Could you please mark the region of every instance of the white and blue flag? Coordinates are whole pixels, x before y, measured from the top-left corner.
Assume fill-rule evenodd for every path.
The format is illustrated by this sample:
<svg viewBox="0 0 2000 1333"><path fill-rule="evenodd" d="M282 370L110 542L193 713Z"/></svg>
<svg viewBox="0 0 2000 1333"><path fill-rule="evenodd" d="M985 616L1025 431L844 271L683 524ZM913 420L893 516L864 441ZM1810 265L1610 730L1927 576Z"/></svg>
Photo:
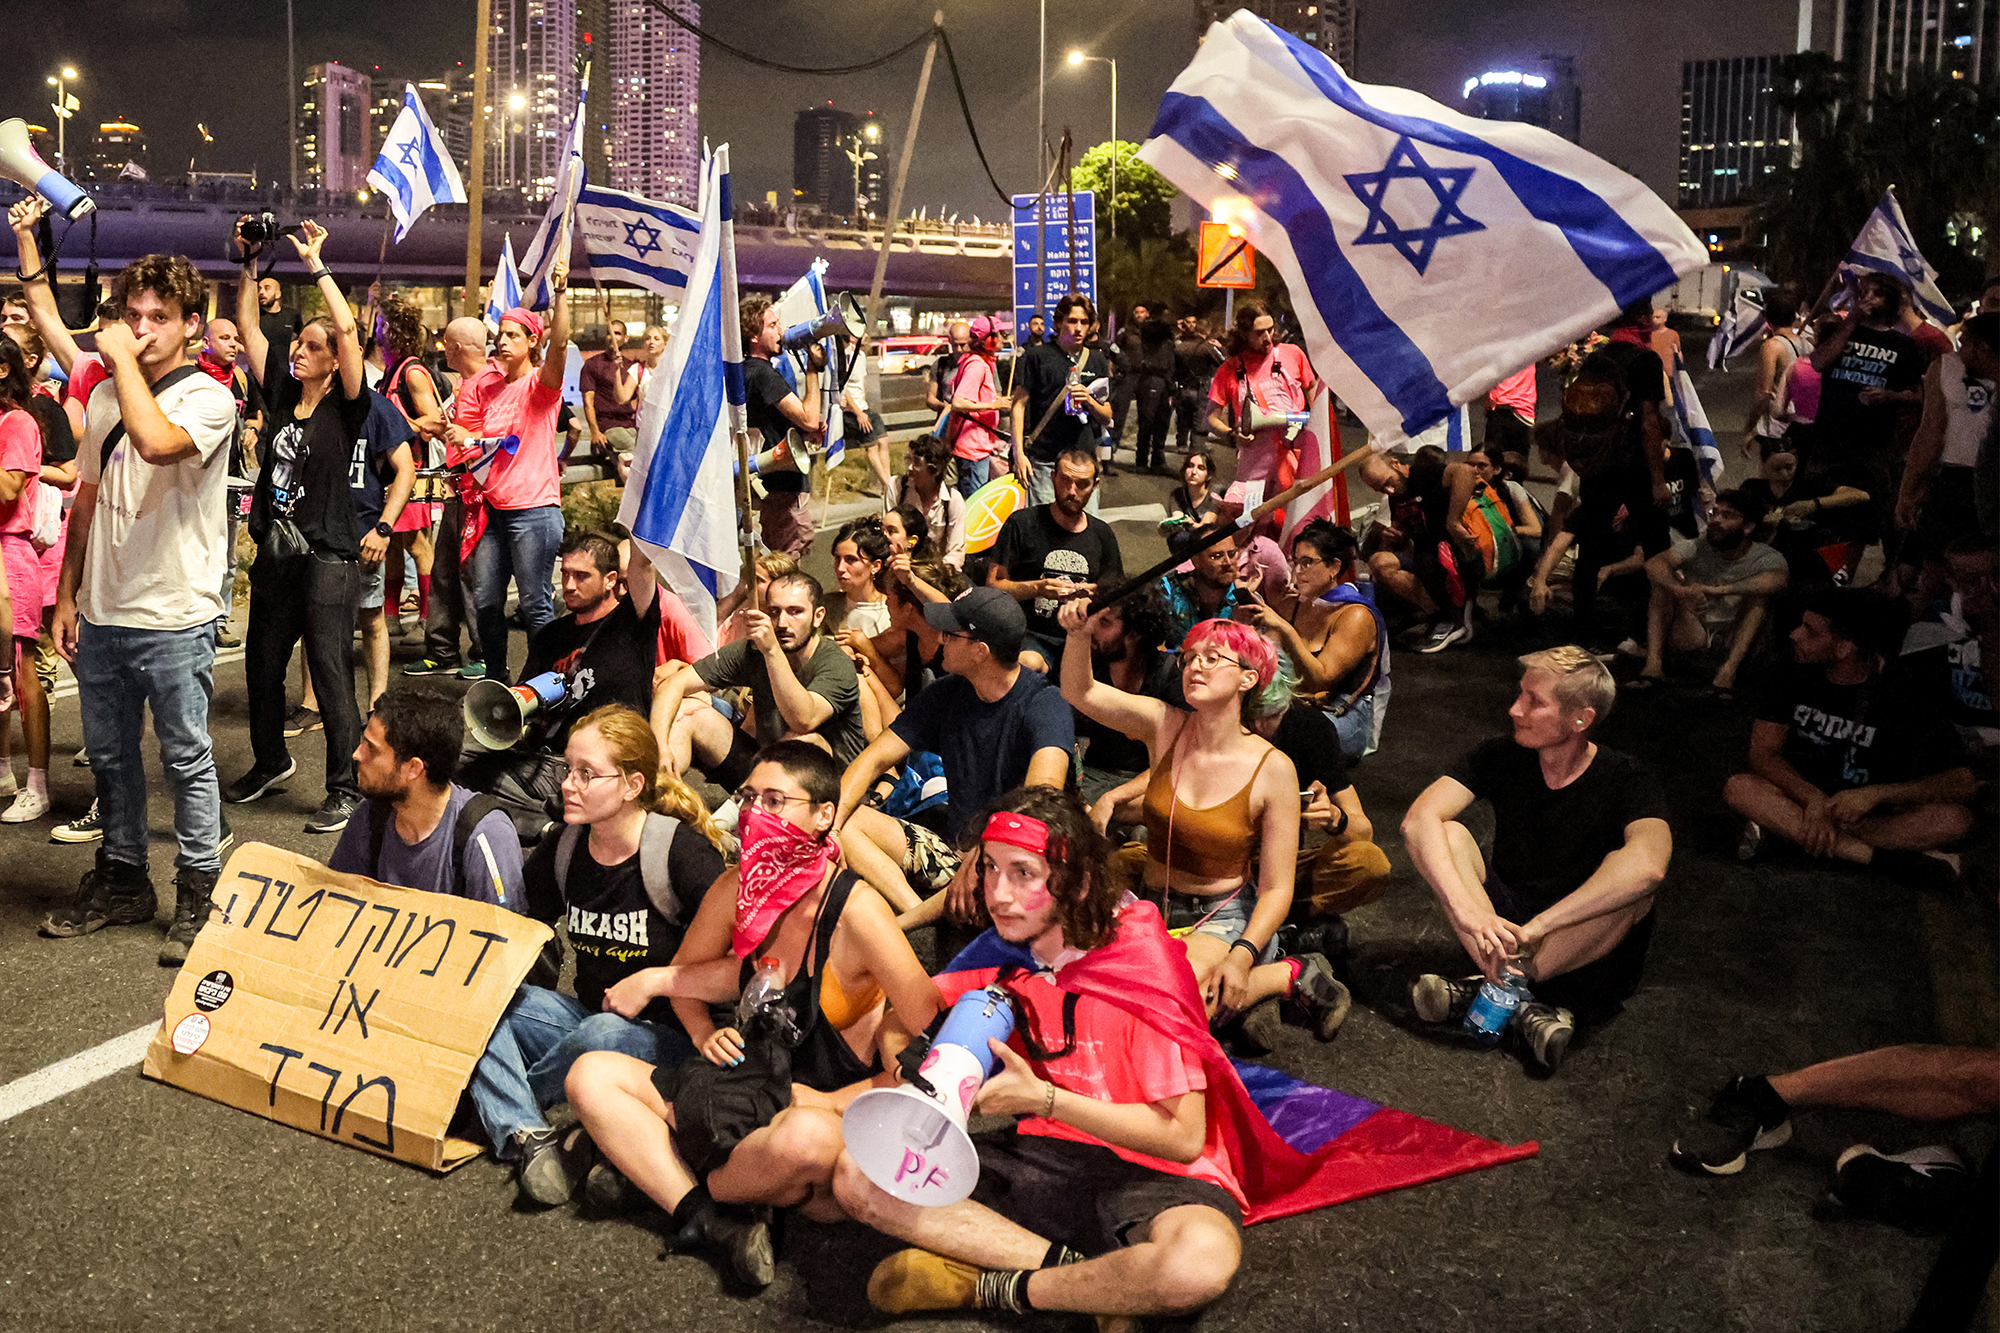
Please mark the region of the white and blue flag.
<svg viewBox="0 0 2000 1333"><path fill-rule="evenodd" d="M394 238L399 244L419 216L434 203L467 203L467 195L455 164L439 132L431 122L414 86L406 84L404 102L366 179L387 197L397 222Z"/></svg>
<svg viewBox="0 0 2000 1333"><path fill-rule="evenodd" d="M1722 317L1709 342L1706 361L1710 369L1721 369L1726 361L1734 359L1755 348L1762 342L1767 326L1763 305L1763 292L1761 288L1739 284L1730 309Z"/></svg>
<svg viewBox="0 0 2000 1333"><path fill-rule="evenodd" d="M618 517L711 640L716 630L716 602L734 590L742 578L734 435L747 429L727 144L705 161L701 196L699 245L667 350L648 387L637 423L637 441Z"/></svg>
<svg viewBox="0 0 2000 1333"><path fill-rule="evenodd" d="M485 312L485 320L490 330L497 332L502 318L507 312L522 305L522 288L511 243L511 236L503 236L503 249L492 281L489 287L489 297Z"/></svg>
<svg viewBox="0 0 2000 1333"><path fill-rule="evenodd" d="M677 304L682 300L695 259L700 227L699 215L676 205L587 183L579 191L574 214L575 227L587 252L593 276L600 281L626 282L654 292Z"/></svg>
<svg viewBox="0 0 2000 1333"><path fill-rule="evenodd" d="M824 274L829 264L823 258L815 257L805 274L774 303L782 327L788 330L800 324L814 322L828 313L828 300L824 285ZM839 465L844 456L844 420L833 381L835 370L840 364L836 338L828 337L819 344L825 355L825 368L819 375L821 420L826 424L824 448L825 465L829 468ZM803 380L795 356L788 353L778 359L777 368L796 393Z"/></svg>
<svg viewBox="0 0 2000 1333"><path fill-rule="evenodd" d="M550 307L554 295L548 277L558 257L567 257L570 246L569 214L587 178L582 150L590 78L587 70L580 80L578 105L567 138L567 150L557 174L554 187L544 219L523 254L520 269L527 308L538 311Z"/></svg>
<svg viewBox="0 0 2000 1333"><path fill-rule="evenodd" d="M1871 270L1887 273L1907 283L1913 289L1917 310L1927 318L1948 328L1959 318L1938 287L1937 274L1922 255L1908 227L1892 188L1871 214L1839 267L1840 276L1849 282L1857 272ZM1844 306L1846 301L1836 300L1836 306Z"/></svg>
<svg viewBox="0 0 2000 1333"><path fill-rule="evenodd" d="M1220 220L1238 223L1284 277L1316 370L1377 437L1413 436L1485 393L1502 378L1603 324L1625 304L1650 297L1708 261L1707 251L1669 207L1642 183L1547 131L1516 123L1473 119L1408 90L1353 83L1326 54L1244 10L1210 28L1193 61L1171 85L1140 156Z"/></svg>
<svg viewBox="0 0 2000 1333"><path fill-rule="evenodd" d="M1673 407L1676 442L1694 450L1704 484L1711 490L1719 489L1725 466L1725 461L1698 396L1683 355L1676 349L1673 360Z"/></svg>

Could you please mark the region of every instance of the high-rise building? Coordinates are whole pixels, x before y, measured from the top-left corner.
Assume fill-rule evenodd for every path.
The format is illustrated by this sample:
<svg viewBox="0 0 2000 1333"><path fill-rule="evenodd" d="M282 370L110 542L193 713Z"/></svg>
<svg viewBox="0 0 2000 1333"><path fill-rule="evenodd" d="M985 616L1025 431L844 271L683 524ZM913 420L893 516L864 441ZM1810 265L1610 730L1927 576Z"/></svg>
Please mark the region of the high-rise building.
<svg viewBox="0 0 2000 1333"><path fill-rule="evenodd" d="M1851 62L1858 73L1864 97L1872 97L1878 90L1900 86L1913 73L1930 70L1975 83L1991 83L2000 71L2000 0L1837 0L1831 53L1836 59Z"/></svg>
<svg viewBox="0 0 2000 1333"><path fill-rule="evenodd" d="M1516 121L1546 129L1574 143L1580 140L1581 97L1572 57L1545 54L1535 69L1488 70L1465 80L1462 93L1467 113L1482 119Z"/></svg>
<svg viewBox="0 0 2000 1333"><path fill-rule="evenodd" d="M369 123L373 90L368 75L333 61L309 67L300 91L298 142L304 185L335 192L354 192L366 188L366 176L373 163Z"/></svg>
<svg viewBox="0 0 2000 1333"><path fill-rule="evenodd" d="M1790 119L1777 104L1774 96L1777 55L1683 62L1679 203L1680 207L1710 207L1731 204L1754 194L1765 178L1790 161Z"/></svg>
<svg viewBox="0 0 2000 1333"><path fill-rule="evenodd" d="M116 180L126 171L128 164L136 165L142 172L147 168L144 131L136 124L122 119L101 123L91 144L85 165L90 178L98 180Z"/></svg>
<svg viewBox="0 0 2000 1333"><path fill-rule="evenodd" d="M1196 0L1195 10L1197 38L1213 23L1228 19L1237 9L1245 9L1310 43L1333 58L1351 77L1355 75L1359 0Z"/></svg>
<svg viewBox="0 0 2000 1333"><path fill-rule="evenodd" d="M885 151L882 127L874 112L857 115L837 109L831 103L797 112L794 128L793 198L796 203L811 206L835 215L850 216L856 212L857 194L863 211L873 215L883 208L881 163Z"/></svg>
<svg viewBox="0 0 2000 1333"><path fill-rule="evenodd" d="M580 45L576 0L493 0L490 46L488 188L516 189L532 199L544 199L553 193L556 177L567 151L569 130L576 111L578 83L575 61Z"/></svg>
<svg viewBox="0 0 2000 1333"><path fill-rule="evenodd" d="M611 11L603 45L608 45L610 120L604 146L612 187L692 207L696 200L700 161L698 109L700 76L699 39L642 0L606 0ZM699 23L698 0L665 0L689 24Z"/></svg>
<svg viewBox="0 0 2000 1333"><path fill-rule="evenodd" d="M473 113L473 73L461 63L438 77L419 81L417 87L427 112L444 140L446 147L463 174L469 174Z"/></svg>

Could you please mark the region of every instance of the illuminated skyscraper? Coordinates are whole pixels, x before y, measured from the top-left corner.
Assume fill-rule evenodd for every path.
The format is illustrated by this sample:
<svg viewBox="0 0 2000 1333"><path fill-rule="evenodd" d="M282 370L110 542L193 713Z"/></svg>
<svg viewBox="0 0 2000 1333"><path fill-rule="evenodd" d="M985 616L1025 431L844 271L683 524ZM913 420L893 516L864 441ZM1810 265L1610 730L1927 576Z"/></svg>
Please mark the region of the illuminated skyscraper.
<svg viewBox="0 0 2000 1333"><path fill-rule="evenodd" d="M699 40L642 0L609 0L608 57L611 95L609 132L605 140L610 186L692 207L695 203L700 161L698 109L700 75ZM700 21L698 0L667 0L675 12L694 25ZM593 178L605 179L592 162Z"/></svg>
<svg viewBox="0 0 2000 1333"><path fill-rule="evenodd" d="M575 0L493 0L490 54L487 186L519 190L532 199L545 199L553 192L555 179L567 149L567 135L577 107L578 83L575 61L581 45Z"/></svg>
<svg viewBox="0 0 2000 1333"><path fill-rule="evenodd" d="M1245 9L1323 50L1351 76L1355 76L1359 0L1195 0L1197 36L1205 32L1211 23L1228 19L1237 9Z"/></svg>
<svg viewBox="0 0 2000 1333"><path fill-rule="evenodd" d="M366 189L366 175L373 163L369 125L372 88L368 75L335 62L309 66L300 91L298 141L304 186L346 193Z"/></svg>
<svg viewBox="0 0 2000 1333"><path fill-rule="evenodd" d="M1684 62L1678 203L1683 207L1711 207L1733 203L1754 193L1765 178L1788 162L1791 149L1790 120L1773 98L1778 55Z"/></svg>

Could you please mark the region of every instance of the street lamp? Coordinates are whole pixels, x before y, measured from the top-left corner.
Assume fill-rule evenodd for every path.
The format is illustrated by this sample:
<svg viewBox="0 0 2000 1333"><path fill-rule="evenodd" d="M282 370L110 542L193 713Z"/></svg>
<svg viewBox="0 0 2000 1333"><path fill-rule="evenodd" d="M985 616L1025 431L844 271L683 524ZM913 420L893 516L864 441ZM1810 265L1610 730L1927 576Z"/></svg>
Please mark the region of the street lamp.
<svg viewBox="0 0 2000 1333"><path fill-rule="evenodd" d="M862 168L865 162L877 160L879 155L866 149L864 143L877 143L880 139L880 126L870 121L856 137L852 148L843 148L844 153L853 165L854 181L853 195L856 220L859 226L864 214L861 184Z"/></svg>
<svg viewBox="0 0 2000 1333"><path fill-rule="evenodd" d="M1073 49L1068 56L1068 62L1073 68L1088 63L1106 63L1110 69L1111 124L1110 207L1110 236L1115 243L1117 235L1116 193L1117 175L1117 63L1115 58L1091 56Z"/></svg>
<svg viewBox="0 0 2000 1333"><path fill-rule="evenodd" d="M68 173L69 167L66 157L66 123L80 107L80 103L68 90L68 84L78 79L78 70L66 64L57 75L48 76L46 83L56 89L56 100L50 105L57 119L57 131L58 137L57 156L59 169Z"/></svg>

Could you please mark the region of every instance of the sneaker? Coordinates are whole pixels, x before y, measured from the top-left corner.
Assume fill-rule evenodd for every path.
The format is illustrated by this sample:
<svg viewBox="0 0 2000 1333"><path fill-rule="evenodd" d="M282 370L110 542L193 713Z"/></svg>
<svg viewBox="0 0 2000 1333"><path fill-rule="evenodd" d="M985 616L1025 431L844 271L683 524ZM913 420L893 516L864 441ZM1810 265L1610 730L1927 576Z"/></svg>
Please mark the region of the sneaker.
<svg viewBox="0 0 2000 1333"><path fill-rule="evenodd" d="M1569 1010L1531 1000L1520 1004L1511 1027L1529 1055L1544 1072L1553 1073L1560 1068L1574 1032L1574 1018Z"/></svg>
<svg viewBox="0 0 2000 1333"><path fill-rule="evenodd" d="M292 710L285 719L283 734L286 738L292 738L313 730L321 729L323 724L318 711L300 706Z"/></svg>
<svg viewBox="0 0 2000 1333"><path fill-rule="evenodd" d="M72 760L73 766L86 768L90 767L90 761L86 749L80 747L75 753Z"/></svg>
<svg viewBox="0 0 2000 1333"><path fill-rule="evenodd" d="M10 766L0 769L0 796L13 796L20 790L18 778Z"/></svg>
<svg viewBox="0 0 2000 1333"><path fill-rule="evenodd" d="M583 1182L581 1197L585 1210L595 1217L633 1216L655 1206L650 1198L613 1165L606 1161L600 1160L591 1166Z"/></svg>
<svg viewBox="0 0 2000 1333"><path fill-rule="evenodd" d="M452 674L461 671L461 664L456 662L446 662L427 656L403 668L403 674L410 676L423 676Z"/></svg>
<svg viewBox="0 0 2000 1333"><path fill-rule="evenodd" d="M1243 1047L1252 1055L1265 1055L1275 1050L1283 1025L1278 999L1274 996L1257 1003L1242 1015L1238 1029Z"/></svg>
<svg viewBox="0 0 2000 1333"><path fill-rule="evenodd" d="M176 904L169 928L158 955L160 966L180 967L184 963L196 936L209 920L211 897L218 874L182 869L175 874Z"/></svg>
<svg viewBox="0 0 2000 1333"><path fill-rule="evenodd" d="M225 803L240 804L256 800L269 793L283 789L282 784L297 771L296 759L287 760L286 767L281 771L275 772L254 768L234 782L222 789L221 798Z"/></svg>
<svg viewBox="0 0 2000 1333"><path fill-rule="evenodd" d="M1478 609L1476 598L1469 596L1463 608L1461 627L1463 631L1463 638L1459 641L1468 645L1475 639L1475 621Z"/></svg>
<svg viewBox="0 0 2000 1333"><path fill-rule="evenodd" d="M353 793L337 792L328 795L320 808L303 826L305 832L318 834L337 833L345 828L360 802L359 796Z"/></svg>
<svg viewBox="0 0 2000 1333"><path fill-rule="evenodd" d="M1762 1076L1737 1076L1724 1085L1713 1099L1702 1123L1674 1142L1669 1154L1670 1165L1692 1175L1727 1176L1742 1172L1750 1152L1779 1147L1790 1140L1789 1107Z"/></svg>
<svg viewBox="0 0 2000 1333"><path fill-rule="evenodd" d="M1948 1147L1932 1145L1893 1155L1885 1154L1867 1144L1857 1144L1843 1152L1836 1162L1832 1193L1849 1215L1888 1224L1914 1235L1936 1235L1950 1228L1973 1192L1973 1178L1962 1159Z"/></svg>
<svg viewBox="0 0 2000 1333"><path fill-rule="evenodd" d="M82 876L74 899L47 912L39 928L44 935L59 938L79 937L113 925L151 925L157 912L157 899L146 869L106 859L100 850L97 864Z"/></svg>
<svg viewBox="0 0 2000 1333"><path fill-rule="evenodd" d="M1291 997L1306 1013L1313 1024L1319 1041L1332 1040L1351 1010L1351 996L1347 987L1336 978L1328 959L1317 953L1307 953L1300 958L1301 966Z"/></svg>
<svg viewBox="0 0 2000 1333"><path fill-rule="evenodd" d="M1437 974L1423 974L1412 986L1410 994L1411 1005L1418 1018L1427 1023L1443 1024L1462 1021L1483 983L1483 977L1478 975L1461 979L1450 979Z"/></svg>
<svg viewBox="0 0 2000 1333"><path fill-rule="evenodd" d="M233 831L226 818L220 819L221 831L217 846L217 854L219 858L226 858L226 854L236 841Z"/></svg>
<svg viewBox="0 0 2000 1333"><path fill-rule="evenodd" d="M1296 957L1309 953L1319 953L1331 962L1346 958L1350 952L1348 926L1341 915L1326 915L1313 917L1281 927L1277 937L1280 954Z"/></svg>
<svg viewBox="0 0 2000 1333"><path fill-rule="evenodd" d="M232 649L241 647L243 643L242 638L227 632L218 633L216 645L219 649Z"/></svg>
<svg viewBox="0 0 2000 1333"><path fill-rule="evenodd" d="M466 663L458 668L458 674L462 679L471 680L478 680L486 677L486 668L483 661Z"/></svg>
<svg viewBox="0 0 2000 1333"><path fill-rule="evenodd" d="M1740 862L1753 862L1760 852L1763 840L1763 830L1755 821L1744 820L1735 852L1736 859Z"/></svg>
<svg viewBox="0 0 2000 1333"><path fill-rule="evenodd" d="M872 1272L866 1290L869 1303L882 1312L897 1314L920 1310L961 1309L974 1307L981 1269L913 1247L893 1253L881 1261Z"/></svg>
<svg viewBox="0 0 2000 1333"><path fill-rule="evenodd" d="M32 822L45 816L51 807L47 797L31 789L20 789L5 812L0 812L0 823L10 824Z"/></svg>
<svg viewBox="0 0 2000 1333"><path fill-rule="evenodd" d="M580 1128L563 1131L544 1127L520 1131L512 1137L520 1153L517 1174L519 1197L539 1205L553 1207L567 1202L587 1173L593 1152L588 1134Z"/></svg>
<svg viewBox="0 0 2000 1333"><path fill-rule="evenodd" d="M51 841L68 844L85 843L100 840L103 836L103 825L99 803L94 799L87 812L78 818L55 827L51 832Z"/></svg>
<svg viewBox="0 0 2000 1333"><path fill-rule="evenodd" d="M1454 621L1440 621L1432 626L1429 633L1417 651L1424 654L1433 654L1470 637L1469 632L1462 623Z"/></svg>

